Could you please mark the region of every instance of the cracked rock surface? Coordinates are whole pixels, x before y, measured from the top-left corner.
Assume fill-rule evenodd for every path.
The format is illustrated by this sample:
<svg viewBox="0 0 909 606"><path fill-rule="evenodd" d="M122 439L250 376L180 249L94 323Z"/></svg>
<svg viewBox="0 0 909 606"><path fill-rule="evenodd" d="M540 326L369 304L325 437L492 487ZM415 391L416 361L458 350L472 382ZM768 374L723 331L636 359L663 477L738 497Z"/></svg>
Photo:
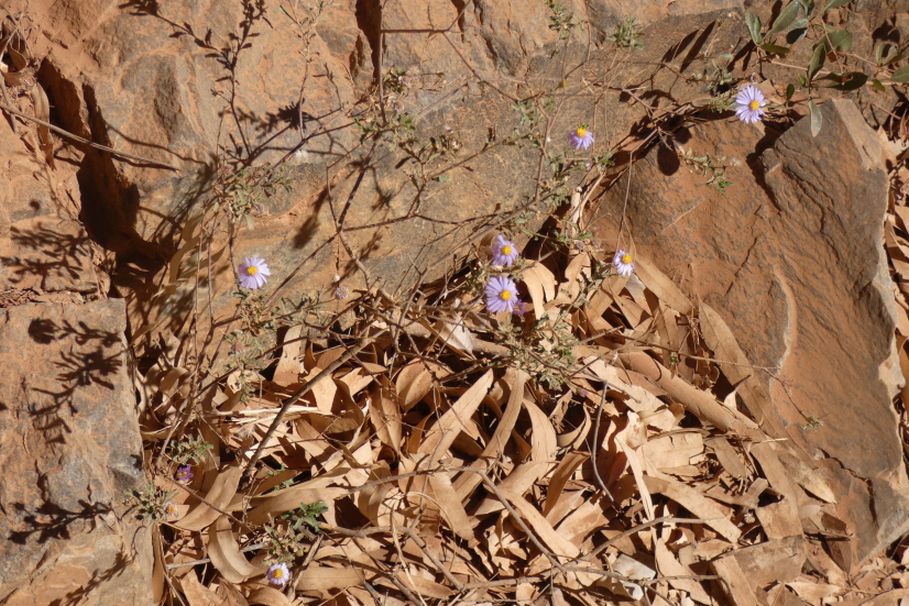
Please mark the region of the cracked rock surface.
<svg viewBox="0 0 909 606"><path fill-rule="evenodd" d="M731 329L753 368L738 371L738 394L758 422L769 432L815 461L817 473L832 485L842 519L851 520L844 533L852 538L834 549L845 568L881 548L906 530L909 501L896 413L891 401L902 382L895 342L895 307L882 238L888 185L881 145L854 105L848 100L835 100L822 105L823 127L813 138L807 117L780 136L769 127L763 131L730 121L703 124L682 135L683 158L703 158L707 153L713 166L724 164L729 185L725 194L707 184L700 164L674 161L675 155L658 148L634 168L627 203L627 220L640 264L654 264L696 298L716 310ZM604 199L597 218L599 233L613 242L625 199L625 180ZM737 164L727 158L747 158Z"/></svg>

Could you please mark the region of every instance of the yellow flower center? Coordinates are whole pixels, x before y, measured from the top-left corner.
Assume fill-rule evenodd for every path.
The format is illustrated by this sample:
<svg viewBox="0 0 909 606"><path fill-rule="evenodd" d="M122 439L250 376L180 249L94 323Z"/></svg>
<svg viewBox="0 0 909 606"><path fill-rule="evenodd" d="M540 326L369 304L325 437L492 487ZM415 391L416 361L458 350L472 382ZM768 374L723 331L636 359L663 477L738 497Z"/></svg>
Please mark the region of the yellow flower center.
<svg viewBox="0 0 909 606"><path fill-rule="evenodd" d="M502 254L507 256L511 255L512 251L512 247L507 245L506 245L502 247L501 252Z"/></svg>
<svg viewBox="0 0 909 606"><path fill-rule="evenodd" d="M749 103L749 107L751 110L755 110L759 109L760 105L759 101L756 98Z"/></svg>
<svg viewBox="0 0 909 606"><path fill-rule="evenodd" d="M499 296L501 300L506 301L507 301L512 297L512 293L508 290L502 290Z"/></svg>
<svg viewBox="0 0 909 606"><path fill-rule="evenodd" d="M246 268L246 273L251 276L253 276L257 274L258 273L258 269L255 265L251 265Z"/></svg>
<svg viewBox="0 0 909 606"><path fill-rule="evenodd" d="M276 568L273 572L272 574L273 578L277 579L281 579L284 575L284 571L280 568Z"/></svg>
<svg viewBox="0 0 909 606"><path fill-rule="evenodd" d="M581 138L585 137L587 133L587 129L584 127L580 127L576 129L576 135Z"/></svg>
<svg viewBox="0 0 909 606"><path fill-rule="evenodd" d="M621 262L625 264L630 264L632 261L632 257L630 254L626 253L621 258Z"/></svg>

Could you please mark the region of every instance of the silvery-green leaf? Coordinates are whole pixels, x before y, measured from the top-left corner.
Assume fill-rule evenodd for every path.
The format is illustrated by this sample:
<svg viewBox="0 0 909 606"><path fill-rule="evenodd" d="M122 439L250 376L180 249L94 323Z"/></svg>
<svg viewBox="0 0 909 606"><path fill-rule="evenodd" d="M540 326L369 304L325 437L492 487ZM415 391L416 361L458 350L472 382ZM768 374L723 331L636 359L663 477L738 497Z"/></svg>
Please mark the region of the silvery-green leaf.
<svg viewBox="0 0 909 606"><path fill-rule="evenodd" d="M807 70L807 80L811 81L824 64L826 58L827 46L826 40L821 40L815 45Z"/></svg>
<svg viewBox="0 0 909 606"><path fill-rule="evenodd" d="M853 37L852 33L846 30L838 30L828 34L829 41L832 48L840 51L847 52L852 48L853 42Z"/></svg>
<svg viewBox="0 0 909 606"><path fill-rule="evenodd" d="M793 22L799 14L799 5L797 2L793 1L783 8L774 22L769 32L771 34L779 33L786 30Z"/></svg>
<svg viewBox="0 0 909 606"><path fill-rule="evenodd" d="M855 71L853 72L830 74L824 78L834 82L832 88L843 91L850 91L858 89L867 82L868 76L862 72Z"/></svg>
<svg viewBox="0 0 909 606"><path fill-rule="evenodd" d="M745 16L745 21L753 42L757 45L762 44L761 25L759 17L749 11L746 11Z"/></svg>
<svg viewBox="0 0 909 606"><path fill-rule="evenodd" d="M819 109L813 100L809 101L810 123L810 128L812 137L816 137L819 133L822 127L822 116Z"/></svg>
<svg viewBox="0 0 909 606"><path fill-rule="evenodd" d="M891 78L893 81L898 82L905 83L909 82L909 64L908 64L901 67L894 72Z"/></svg>
<svg viewBox="0 0 909 606"><path fill-rule="evenodd" d="M765 43L759 46L767 53L780 56L784 56L791 50L787 47L773 44L769 43Z"/></svg>

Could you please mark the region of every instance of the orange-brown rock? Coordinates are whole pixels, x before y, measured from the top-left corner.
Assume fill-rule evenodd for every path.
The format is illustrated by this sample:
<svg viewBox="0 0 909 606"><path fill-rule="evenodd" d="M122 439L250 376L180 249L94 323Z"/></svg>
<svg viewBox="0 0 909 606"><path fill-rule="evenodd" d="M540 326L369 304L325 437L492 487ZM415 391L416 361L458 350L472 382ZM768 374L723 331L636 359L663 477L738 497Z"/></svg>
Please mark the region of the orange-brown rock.
<svg viewBox="0 0 909 606"><path fill-rule="evenodd" d="M597 50L589 43L604 38L631 7L606 3L562 2L575 24L563 41L548 9L527 11L525 1L347 0L326 3L322 13L288 11L298 25L273 2L251 3L247 14L240 3L133 2L59 0L30 3L29 10L46 26L42 80L63 127L106 145L178 168L176 172L87 150L81 165L82 217L91 238L116 255L115 291L130 299L131 322L178 331L188 313L196 280L186 266L160 317L161 301L148 305L151 295L185 257L175 252L195 235L186 230L204 209L230 203L214 193L218 175L239 173L247 161L260 166L286 158L282 186L260 199L253 211L254 229L239 229L233 250L235 257L257 254L267 257L282 295L297 299L304 293L332 298L336 273L347 291L367 285L405 291L422 279L434 278L511 213L532 225L541 222L554 198L538 196L537 180L551 171L546 156L566 152L566 132L588 121L598 136L597 154L611 148L648 113L679 98L702 93L703 83L678 78L676 70L704 70L714 55L731 52L741 43L741 12L709 10L736 6L728 1L649 3L641 16L643 49L623 51L626 63L617 74L614 49ZM224 236L217 237L212 251L211 288L216 316L234 313L234 272ZM367 131L387 118L391 124L406 114L414 124L374 140ZM644 106L621 91L649 81L661 92ZM547 153L514 132L539 136L546 128L552 134ZM527 98L537 123L523 123L515 102ZM558 100L558 111L539 112L546 99ZM678 64L672 69L660 68L661 61ZM381 89L385 104L375 105Z"/></svg>
<svg viewBox="0 0 909 606"><path fill-rule="evenodd" d="M130 505L130 493L144 483L141 442L135 416L135 400L125 352L125 307L122 301L103 301L83 305L30 304L0 309L0 365L3 369L0 391L0 466L5 476L0 489L0 603L18 606L56 603L83 604L151 604L151 545L149 528L141 525Z"/></svg>
<svg viewBox="0 0 909 606"><path fill-rule="evenodd" d="M626 208L628 235L641 263L654 263L693 296L720 312L754 367L738 373L743 381L738 393L757 421L771 434L788 440L834 480L839 517L852 522L850 548L838 554L845 568L886 545L909 527L909 490L892 398L903 381L895 350L895 306L882 239L888 184L882 151L875 135L851 101L835 100L822 105L822 129L813 138L807 117L779 137L772 126L752 128L733 120L706 123L676 136L686 140L674 150L659 148L634 166ZM625 200L625 182L608 193L599 208L598 229L605 242L613 242ZM731 181L724 194L705 182L706 155L712 167L725 165L725 178Z"/></svg>

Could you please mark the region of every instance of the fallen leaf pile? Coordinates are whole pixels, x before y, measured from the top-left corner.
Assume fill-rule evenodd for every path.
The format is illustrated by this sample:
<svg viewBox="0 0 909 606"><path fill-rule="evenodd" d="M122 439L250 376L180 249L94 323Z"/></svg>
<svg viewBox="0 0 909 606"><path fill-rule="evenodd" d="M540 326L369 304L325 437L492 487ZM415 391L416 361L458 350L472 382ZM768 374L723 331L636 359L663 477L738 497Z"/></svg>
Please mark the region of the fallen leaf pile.
<svg viewBox="0 0 909 606"><path fill-rule="evenodd" d="M517 272L532 309L519 318L485 314L468 270L443 286L426 285L402 305L381 292L363 293L344 311L355 319L345 328L319 332L300 325L286 329L268 370L242 378L239 371L201 391L202 401L186 406L192 374L180 368L151 370L146 379L159 395L148 406L145 434L151 457L159 456L179 423L181 435L198 435L212 447L195 461L193 482L184 487L162 473L155 480L172 504L157 537L156 583L159 595L181 594L188 604L600 604L642 599L654 604L816 604L901 586L888 576L893 564L873 559L859 578L848 578L825 548L825 541L848 535L848 524L829 513L835 498L822 477L740 411L734 378L749 367L728 328L708 306L690 301L668 278L641 259L630 280L609 273L607 257L582 244L568 250L541 247ZM269 585L264 576L270 562L288 563L293 579L283 590ZM300 510L322 503L325 511L301 525ZM277 557L276 543L290 548ZM242 381L254 386L244 395Z"/></svg>

